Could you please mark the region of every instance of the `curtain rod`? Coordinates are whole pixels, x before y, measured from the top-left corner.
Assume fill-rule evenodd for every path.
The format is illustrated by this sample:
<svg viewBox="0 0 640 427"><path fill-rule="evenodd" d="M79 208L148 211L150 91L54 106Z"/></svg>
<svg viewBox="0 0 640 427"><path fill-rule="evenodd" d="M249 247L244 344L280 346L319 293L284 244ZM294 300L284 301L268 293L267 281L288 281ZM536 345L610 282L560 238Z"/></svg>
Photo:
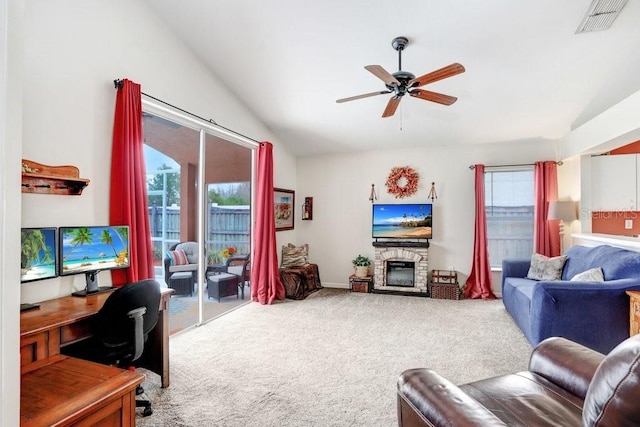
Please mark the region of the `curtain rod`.
<svg viewBox="0 0 640 427"><path fill-rule="evenodd" d="M511 167L532 166L536 165L533 163L529 163L525 164L512 164L502 165L484 166L487 168ZM557 160L556 165L560 166L563 165L563 161L558 161ZM473 170L475 169L475 165L470 165L468 169Z"/></svg>
<svg viewBox="0 0 640 427"><path fill-rule="evenodd" d="M156 101L187 114L191 116L206 122L210 123L219 127L227 131L248 139L262 145L262 142L235 131L231 129L225 127L219 124L212 119L206 119L162 100L148 94L141 92L141 94ZM123 87L124 82L120 79L114 79L114 88L119 89Z"/></svg>

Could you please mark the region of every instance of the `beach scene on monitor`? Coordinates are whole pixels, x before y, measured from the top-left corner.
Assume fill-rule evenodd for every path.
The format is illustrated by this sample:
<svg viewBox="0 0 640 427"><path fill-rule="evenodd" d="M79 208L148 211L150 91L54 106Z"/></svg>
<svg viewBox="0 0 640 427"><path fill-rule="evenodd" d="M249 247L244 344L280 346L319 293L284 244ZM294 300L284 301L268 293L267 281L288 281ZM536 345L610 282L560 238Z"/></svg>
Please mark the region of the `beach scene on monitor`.
<svg viewBox="0 0 640 427"><path fill-rule="evenodd" d="M23 229L21 232L21 281L23 282L51 278L56 277L56 260L55 256L56 252L55 229Z"/></svg>
<svg viewBox="0 0 640 427"><path fill-rule="evenodd" d="M432 238L432 204L381 204L373 206L373 225L372 238L395 238L418 239L428 239Z"/></svg>
<svg viewBox="0 0 640 427"><path fill-rule="evenodd" d="M61 274L71 274L90 271L111 269L128 267L129 261L128 227L112 227L93 227L61 228L60 232L62 241L61 249L62 269Z"/></svg>

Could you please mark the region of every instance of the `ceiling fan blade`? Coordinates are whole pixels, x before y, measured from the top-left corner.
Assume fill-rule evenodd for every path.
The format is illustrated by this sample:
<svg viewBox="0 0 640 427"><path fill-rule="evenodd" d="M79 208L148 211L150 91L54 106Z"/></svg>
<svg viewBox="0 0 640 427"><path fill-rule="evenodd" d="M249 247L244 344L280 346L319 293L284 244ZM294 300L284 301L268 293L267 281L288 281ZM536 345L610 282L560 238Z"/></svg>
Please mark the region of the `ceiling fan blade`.
<svg viewBox="0 0 640 427"><path fill-rule="evenodd" d="M391 98L388 103L384 111L382 116L383 118L392 116L394 115L399 104L401 99L401 97L396 95Z"/></svg>
<svg viewBox="0 0 640 427"><path fill-rule="evenodd" d="M434 102L445 105L451 105L457 101L456 97L451 96L435 92L425 90L421 89L415 89L409 92L412 97L416 97L425 100Z"/></svg>
<svg viewBox="0 0 640 427"><path fill-rule="evenodd" d="M400 85L400 82L391 74L385 70L382 66L378 65L369 65L365 66L365 70L366 69L384 82L388 85Z"/></svg>
<svg viewBox="0 0 640 427"><path fill-rule="evenodd" d="M437 70L416 78L408 82L408 87L418 87L441 80L446 78L451 77L464 72L465 70L464 66L458 63L454 63Z"/></svg>
<svg viewBox="0 0 640 427"><path fill-rule="evenodd" d="M374 96L391 93L391 91L379 91L375 92L349 97L336 100L337 103L341 103L355 100Z"/></svg>

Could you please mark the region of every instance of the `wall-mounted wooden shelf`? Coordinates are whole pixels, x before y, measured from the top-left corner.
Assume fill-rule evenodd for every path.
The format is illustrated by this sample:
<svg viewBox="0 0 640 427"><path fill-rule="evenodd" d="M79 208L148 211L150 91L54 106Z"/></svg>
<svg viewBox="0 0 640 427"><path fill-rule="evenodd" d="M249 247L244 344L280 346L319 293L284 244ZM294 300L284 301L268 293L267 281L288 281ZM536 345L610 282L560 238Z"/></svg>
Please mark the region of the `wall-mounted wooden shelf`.
<svg viewBox="0 0 640 427"><path fill-rule="evenodd" d="M74 166L50 166L24 159L22 159L22 193L29 193L50 194L65 195L81 195L84 188L89 184L90 180L79 177L79 169Z"/></svg>
<svg viewBox="0 0 640 427"><path fill-rule="evenodd" d="M305 197L305 201L302 208L302 220L312 220L313 218L313 197Z"/></svg>

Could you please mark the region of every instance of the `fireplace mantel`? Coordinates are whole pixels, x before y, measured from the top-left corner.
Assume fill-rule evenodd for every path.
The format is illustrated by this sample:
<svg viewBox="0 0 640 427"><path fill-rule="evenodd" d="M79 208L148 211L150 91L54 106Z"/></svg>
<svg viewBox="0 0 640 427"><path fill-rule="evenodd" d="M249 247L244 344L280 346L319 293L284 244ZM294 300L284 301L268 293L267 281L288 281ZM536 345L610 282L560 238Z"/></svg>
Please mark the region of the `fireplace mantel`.
<svg viewBox="0 0 640 427"><path fill-rule="evenodd" d="M425 248L429 248L429 240L419 241L403 241L405 240L397 241L391 241L385 240L387 241L376 241L372 242L372 246L377 247L404 247Z"/></svg>

